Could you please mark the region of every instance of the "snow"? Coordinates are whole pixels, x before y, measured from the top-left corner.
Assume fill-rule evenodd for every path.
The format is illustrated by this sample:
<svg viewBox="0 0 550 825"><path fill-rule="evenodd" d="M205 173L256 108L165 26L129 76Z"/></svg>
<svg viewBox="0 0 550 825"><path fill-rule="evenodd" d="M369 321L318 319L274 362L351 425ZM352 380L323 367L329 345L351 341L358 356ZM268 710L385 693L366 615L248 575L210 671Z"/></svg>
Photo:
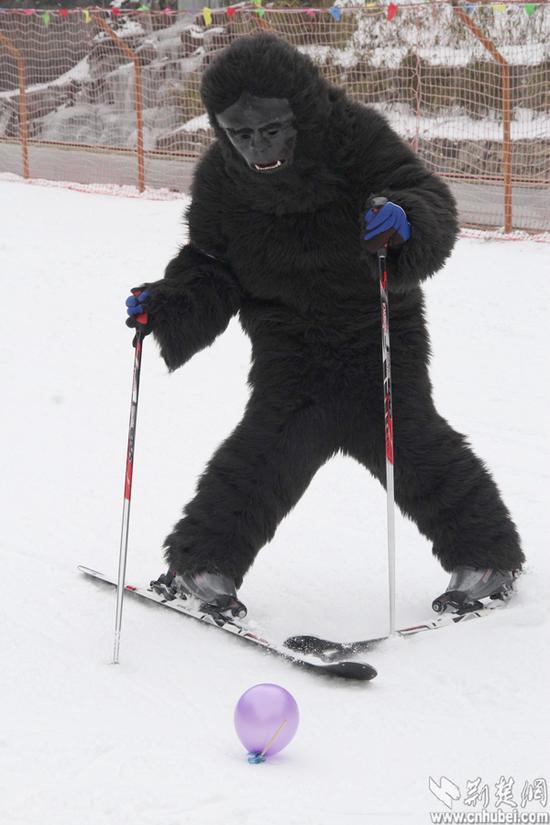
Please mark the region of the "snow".
<svg viewBox="0 0 550 825"><path fill-rule="evenodd" d="M417 136L421 139L430 140L438 139L478 141L501 141L503 137L503 123L493 116L487 116L480 120L467 116L459 106L435 117L413 114L407 104L397 103L369 104L384 115L394 130L403 137L410 138ZM514 111L514 118L510 125L510 135L512 140L540 140L550 138L550 118L546 115L542 115L531 109L519 108Z"/></svg>
<svg viewBox="0 0 550 825"><path fill-rule="evenodd" d="M47 82L31 84L26 87L26 92L29 93L40 91L52 87L65 85L72 81L84 82L90 80L90 73L89 56L83 58L70 69L53 80ZM19 86L11 90L0 92L0 98L11 98L19 95Z"/></svg>
<svg viewBox="0 0 550 825"><path fill-rule="evenodd" d="M492 788L501 775L514 777L516 800L525 781L548 776L548 665L549 393L547 368L550 246L527 242L461 240L446 268L425 288L434 355L432 370L437 406L458 430L465 431L496 477L522 535L529 563L513 604L489 618L405 640L394 639L367 657L379 670L378 678L365 686L310 676L205 626L126 598L120 666L111 665L115 594L82 578L75 570L77 563L116 572L133 352L122 305L130 287L158 277L182 240L182 202L109 197L0 180L3 297L1 362L2 424L0 432L3 479L1 634L0 822L12 825L253 825L342 825L377 822L427 823L429 811L447 810L428 790L429 777L445 776L461 786L478 776ZM385 495L357 464L339 457L327 465L261 555L240 592L255 622L276 637L307 632L348 640L383 633L386 620ZM128 578L143 582L163 570L160 547L211 452L240 419L247 396L248 343L235 320L221 339L172 376L167 374L151 338L145 341L134 480ZM279 683L295 694L302 720L295 741L279 756L262 766L250 766L232 728L233 707L246 688L263 681ZM398 624L411 624L430 616L431 599L448 581L414 526L398 517ZM327 553L341 547L341 566L331 569Z"/></svg>
<svg viewBox="0 0 550 825"><path fill-rule="evenodd" d="M116 34L123 39L128 38L143 36L145 32L144 28L139 20L133 20L127 17L122 19L116 28ZM110 35L106 32L100 30L95 37L96 43L110 39Z"/></svg>
<svg viewBox="0 0 550 825"><path fill-rule="evenodd" d="M365 4L361 1L346 3L347 9L337 2L343 9L344 25L354 26L349 40L341 47L318 44L299 46L300 50L310 55L315 62L322 64L328 61L345 69L366 63L373 67L398 68L404 59L415 53L430 66L465 66L474 61L493 61L486 49L456 17L452 4L424 4L400 2L398 22L389 27L386 16L376 4ZM536 15L528 16L521 4L507 6L505 13L501 13L492 5L477 4L469 13L470 18L496 46L507 62L511 65L540 67L550 55L547 33L549 9L547 4L537 5ZM360 4L365 10L364 14L350 7ZM293 13L303 13L297 9Z"/></svg>
<svg viewBox="0 0 550 825"><path fill-rule="evenodd" d="M192 132L205 131L211 128L208 115L206 113L193 118L185 123L173 132L173 135L181 131Z"/></svg>

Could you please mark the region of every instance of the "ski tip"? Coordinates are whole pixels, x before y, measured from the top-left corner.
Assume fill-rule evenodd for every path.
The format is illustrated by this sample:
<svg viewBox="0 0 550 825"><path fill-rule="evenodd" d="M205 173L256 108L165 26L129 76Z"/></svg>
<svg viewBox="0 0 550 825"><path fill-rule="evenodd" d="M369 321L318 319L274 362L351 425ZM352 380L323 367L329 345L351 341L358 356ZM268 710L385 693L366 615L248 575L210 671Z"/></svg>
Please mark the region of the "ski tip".
<svg viewBox="0 0 550 825"><path fill-rule="evenodd" d="M88 575L100 576L102 574L97 571L84 565L79 564L78 566L77 564L77 570L82 573Z"/></svg>
<svg viewBox="0 0 550 825"><path fill-rule="evenodd" d="M320 668L325 673L342 678L358 681L369 681L373 679L377 676L377 672L375 668L368 664L364 663L349 661L345 661L337 663L325 665Z"/></svg>

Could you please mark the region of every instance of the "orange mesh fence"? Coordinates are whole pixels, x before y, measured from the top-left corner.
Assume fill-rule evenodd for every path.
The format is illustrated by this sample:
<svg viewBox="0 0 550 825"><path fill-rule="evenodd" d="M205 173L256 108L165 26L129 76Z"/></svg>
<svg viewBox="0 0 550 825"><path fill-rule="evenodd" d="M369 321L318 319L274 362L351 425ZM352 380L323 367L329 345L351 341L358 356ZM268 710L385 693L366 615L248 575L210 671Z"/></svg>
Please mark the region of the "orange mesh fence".
<svg viewBox="0 0 550 825"><path fill-rule="evenodd" d="M263 8L260 0L252 4L198 12L100 11L95 9L0 11L0 170L38 179L93 184L96 190L109 192L113 185L155 190L157 195L188 190L195 160L213 138L198 95L201 74L214 52L241 36L261 28L276 33L309 54L329 80L344 88L353 99L376 107L385 114L393 128L420 154L430 169L446 177L457 196L462 225L549 232L550 228L550 6L545 3L453 5L446 1L405 5L370 3L362 6L322 8Z"/></svg>

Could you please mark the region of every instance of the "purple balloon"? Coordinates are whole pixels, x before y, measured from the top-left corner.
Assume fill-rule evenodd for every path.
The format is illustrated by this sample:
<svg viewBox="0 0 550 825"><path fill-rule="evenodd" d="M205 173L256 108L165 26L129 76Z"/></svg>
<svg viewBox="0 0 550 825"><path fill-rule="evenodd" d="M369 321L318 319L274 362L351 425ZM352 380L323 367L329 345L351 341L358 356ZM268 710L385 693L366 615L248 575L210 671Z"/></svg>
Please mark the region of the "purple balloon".
<svg viewBox="0 0 550 825"><path fill-rule="evenodd" d="M272 756L281 751L294 738L299 722L299 710L294 697L284 688L276 684L262 683L249 688L240 698L235 709L234 721L236 730L240 740L249 753L261 754L265 751L264 756Z"/></svg>

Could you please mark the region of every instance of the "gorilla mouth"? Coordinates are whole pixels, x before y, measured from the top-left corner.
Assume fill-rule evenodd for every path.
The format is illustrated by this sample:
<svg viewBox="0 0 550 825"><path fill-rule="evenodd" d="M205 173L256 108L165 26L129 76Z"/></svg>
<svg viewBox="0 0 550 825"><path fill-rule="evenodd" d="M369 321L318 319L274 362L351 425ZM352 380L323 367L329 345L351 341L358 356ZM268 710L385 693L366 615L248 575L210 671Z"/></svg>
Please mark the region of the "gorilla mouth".
<svg viewBox="0 0 550 825"><path fill-rule="evenodd" d="M277 161L267 164L261 164L253 163L252 166L256 171L261 172L271 172L277 170L285 165L286 161L282 160L275 160Z"/></svg>

